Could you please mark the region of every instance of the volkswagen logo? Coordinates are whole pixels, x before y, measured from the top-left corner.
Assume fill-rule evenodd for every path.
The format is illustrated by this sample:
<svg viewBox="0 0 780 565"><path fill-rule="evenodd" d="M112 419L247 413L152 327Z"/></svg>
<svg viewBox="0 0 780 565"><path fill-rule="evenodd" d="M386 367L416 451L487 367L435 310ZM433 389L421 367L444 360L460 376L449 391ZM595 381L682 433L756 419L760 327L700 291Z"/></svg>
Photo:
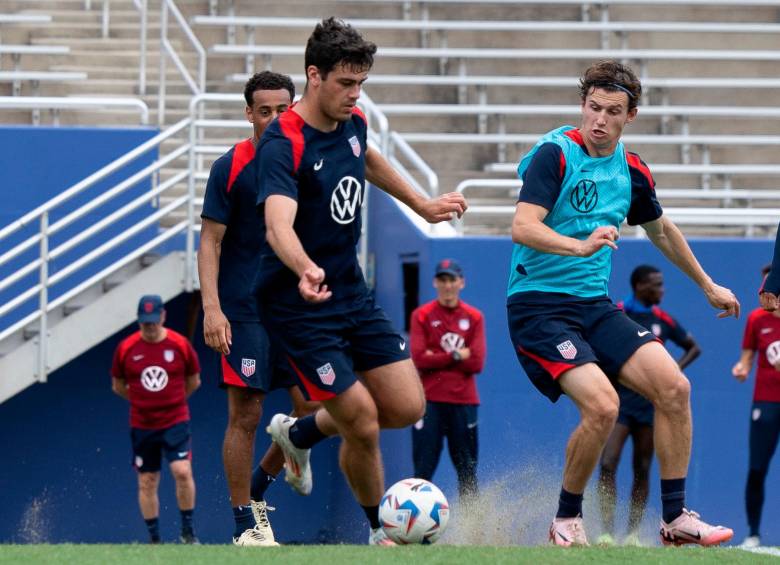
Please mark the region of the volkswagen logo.
<svg viewBox="0 0 780 565"><path fill-rule="evenodd" d="M168 383L168 375L164 368L157 366L149 366L142 371L140 380L143 387L150 392L158 392L164 389Z"/></svg>
<svg viewBox="0 0 780 565"><path fill-rule="evenodd" d="M332 194L330 205L331 215L334 221L340 224L345 225L353 222L362 204L363 186L356 178L349 176L345 176L339 182Z"/></svg>
<svg viewBox="0 0 780 565"><path fill-rule="evenodd" d="M598 201L598 196L596 184L593 180L584 179L579 181L575 187L571 192L570 199L571 204L578 212L587 213L594 209Z"/></svg>

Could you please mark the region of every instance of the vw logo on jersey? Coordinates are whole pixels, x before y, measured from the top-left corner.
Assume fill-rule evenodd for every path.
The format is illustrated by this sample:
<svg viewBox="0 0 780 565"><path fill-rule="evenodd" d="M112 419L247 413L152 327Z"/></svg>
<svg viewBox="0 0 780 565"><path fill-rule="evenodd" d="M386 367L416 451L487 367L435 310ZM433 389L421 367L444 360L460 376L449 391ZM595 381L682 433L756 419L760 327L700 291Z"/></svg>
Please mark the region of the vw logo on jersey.
<svg viewBox="0 0 780 565"><path fill-rule="evenodd" d="M463 348L465 344L464 338L458 334L452 332L448 332L441 336L440 345L443 350L448 353Z"/></svg>
<svg viewBox="0 0 780 565"><path fill-rule="evenodd" d="M168 383L168 374L164 368L154 365L145 368L142 372L140 380L143 387L150 392L158 392L164 389Z"/></svg>
<svg viewBox="0 0 780 565"><path fill-rule="evenodd" d="M339 224L345 225L353 222L362 204L363 187L357 179L351 176L345 176L340 181L332 193L330 207L332 219Z"/></svg>
<svg viewBox="0 0 780 565"><path fill-rule="evenodd" d="M780 359L780 341L773 341L766 349L766 353L767 359L771 365L775 365Z"/></svg>
<svg viewBox="0 0 780 565"><path fill-rule="evenodd" d="M594 209L598 201L598 196L596 184L594 181L587 179L581 179L571 192L570 199L571 204L578 212L587 213Z"/></svg>

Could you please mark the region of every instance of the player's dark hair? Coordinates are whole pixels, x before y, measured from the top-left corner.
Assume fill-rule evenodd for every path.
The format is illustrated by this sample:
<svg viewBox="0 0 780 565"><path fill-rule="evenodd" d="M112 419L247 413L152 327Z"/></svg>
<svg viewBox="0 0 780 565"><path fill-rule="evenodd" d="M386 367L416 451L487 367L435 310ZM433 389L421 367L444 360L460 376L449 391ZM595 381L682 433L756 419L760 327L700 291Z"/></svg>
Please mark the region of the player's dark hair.
<svg viewBox="0 0 780 565"><path fill-rule="evenodd" d="M771 263L764 265L761 270L762 277L768 275L771 270L771 268L772 266Z"/></svg>
<svg viewBox="0 0 780 565"><path fill-rule="evenodd" d="M637 285L641 283L646 281L648 277L652 274L658 273L662 272L657 267L650 265L639 265L631 272L630 282L632 290L636 290Z"/></svg>
<svg viewBox="0 0 780 565"><path fill-rule="evenodd" d="M589 67L580 79L579 89L582 102L593 88L600 88L612 92L624 92L628 97L629 105L628 109L630 110L636 107L642 94L642 88L641 83L632 70L627 66L613 60L602 60Z"/></svg>
<svg viewBox="0 0 780 565"><path fill-rule="evenodd" d="M254 92L260 90L279 90L286 89L290 94L291 102L295 96L295 88L293 83L289 76L269 71L263 71L253 75L247 82L244 89L244 96L247 106L252 107Z"/></svg>
<svg viewBox="0 0 780 565"><path fill-rule="evenodd" d="M341 20L331 17L317 24L307 42L305 53L305 69L312 65L317 67L323 79L327 79L327 74L335 68L340 63L351 69L367 70L372 67L377 48L375 44L364 39L359 32L350 25Z"/></svg>

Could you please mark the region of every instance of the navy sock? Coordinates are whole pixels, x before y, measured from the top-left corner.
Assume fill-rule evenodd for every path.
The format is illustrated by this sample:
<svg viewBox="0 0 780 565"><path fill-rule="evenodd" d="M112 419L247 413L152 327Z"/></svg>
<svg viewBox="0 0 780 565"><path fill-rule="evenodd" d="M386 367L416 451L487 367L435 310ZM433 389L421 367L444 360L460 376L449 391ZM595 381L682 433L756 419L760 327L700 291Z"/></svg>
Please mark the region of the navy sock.
<svg viewBox="0 0 780 565"><path fill-rule="evenodd" d="M668 524L681 515L685 504L685 477L677 479L669 479L667 480L661 479L661 488L662 510L663 520Z"/></svg>
<svg viewBox="0 0 780 565"><path fill-rule="evenodd" d="M251 500L258 501L264 500L264 494L269 486L275 481L275 476L268 473L258 463L258 465L253 472L251 480L250 492Z"/></svg>
<svg viewBox="0 0 780 565"><path fill-rule="evenodd" d="M182 534L187 534L191 535L194 533L193 528L193 517L194 509L190 509L188 510L180 510L181 518L181 530Z"/></svg>
<svg viewBox="0 0 780 565"><path fill-rule="evenodd" d="M159 526L159 517L149 519L145 519L146 526L150 536L150 541L155 543L160 541Z"/></svg>
<svg viewBox="0 0 780 565"><path fill-rule="evenodd" d="M379 505L375 506L360 506L362 507L369 522L371 529L376 529L380 527L379 514Z"/></svg>
<svg viewBox="0 0 780 565"><path fill-rule="evenodd" d="M577 494L571 493L562 488L560 493L558 510L556 514L556 518L572 518L582 515L582 508L583 494Z"/></svg>
<svg viewBox="0 0 780 565"><path fill-rule="evenodd" d="M232 508L235 521L234 537L238 538L242 533L248 529L252 529L256 524L251 505L240 506L240 505Z"/></svg>
<svg viewBox="0 0 780 565"><path fill-rule="evenodd" d="M309 449L327 437L319 429L316 424L315 415L313 414L298 419L289 431L289 436L293 445L301 449Z"/></svg>

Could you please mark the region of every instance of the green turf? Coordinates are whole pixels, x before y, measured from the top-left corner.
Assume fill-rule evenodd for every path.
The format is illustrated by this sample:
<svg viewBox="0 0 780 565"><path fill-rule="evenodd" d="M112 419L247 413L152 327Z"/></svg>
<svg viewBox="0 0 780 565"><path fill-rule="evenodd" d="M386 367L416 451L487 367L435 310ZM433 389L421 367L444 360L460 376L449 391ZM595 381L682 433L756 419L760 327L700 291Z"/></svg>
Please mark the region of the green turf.
<svg viewBox="0 0 780 565"><path fill-rule="evenodd" d="M734 563L738 564L779 563L778 558L746 552L735 548L591 548L565 549L545 547L435 546L422 546L390 548L345 545L289 546L274 548L241 548L224 545L185 546L177 545L150 546L146 545L86 545L64 544L60 545L0 545L0 563L41 564L117 565L132 564L146 565L163 564L203 565L279 563L284 565L341 564L359 565L370 564L407 565L417 563L448 565L452 564L489 565L528 563L540 564L577 563L630 563L634 565L649 563L663 564L688 563Z"/></svg>

